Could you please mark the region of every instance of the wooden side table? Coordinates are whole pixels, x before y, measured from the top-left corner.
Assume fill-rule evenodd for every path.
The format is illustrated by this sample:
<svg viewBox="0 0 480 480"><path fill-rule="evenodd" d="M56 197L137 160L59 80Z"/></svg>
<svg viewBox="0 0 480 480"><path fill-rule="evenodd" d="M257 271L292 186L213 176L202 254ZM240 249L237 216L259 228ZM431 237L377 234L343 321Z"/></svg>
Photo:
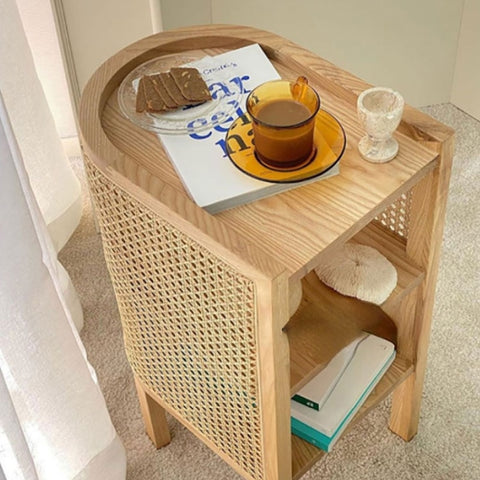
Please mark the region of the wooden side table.
<svg viewBox="0 0 480 480"><path fill-rule="evenodd" d="M170 412L247 479L298 479L324 452L290 434L290 397L315 374L362 329L397 340L397 358L355 418L352 425L393 391L390 429L408 441L416 434L420 407L453 147L453 131L413 108L407 107L396 137L400 145L399 155L390 163L375 166L362 160L356 148L362 132L356 117L356 97L368 84L291 42L270 33L251 28L226 25L211 25L160 33L125 48L101 66L89 82L82 97L80 123L86 166L103 238L103 244L120 311L127 355L134 373L147 432L158 447L170 441L164 410ZM126 120L118 110L117 93L120 82L133 68L151 58L200 50L207 54L216 54L258 42L283 78L294 79L300 74L307 76L322 98L322 107L335 115L346 129L347 145L339 175L212 216L195 205L189 198L156 137ZM337 294L320 283L311 270L327 255L348 240L372 246L384 254L398 269L398 286L387 301L379 307ZM289 300L303 286L301 305L293 315L289 315Z"/></svg>

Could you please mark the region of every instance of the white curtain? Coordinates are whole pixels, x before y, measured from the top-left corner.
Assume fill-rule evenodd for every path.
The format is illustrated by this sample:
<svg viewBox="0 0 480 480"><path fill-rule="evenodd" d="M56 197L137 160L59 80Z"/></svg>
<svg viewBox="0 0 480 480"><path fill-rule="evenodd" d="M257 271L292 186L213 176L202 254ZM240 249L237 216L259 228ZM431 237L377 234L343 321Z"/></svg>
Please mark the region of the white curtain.
<svg viewBox="0 0 480 480"><path fill-rule="evenodd" d="M82 205L80 185L67 160L42 88L37 76L33 60L23 28L15 0L0 0L0 88L25 165L33 191L51 236L54 247L58 251L62 248L78 224L81 216ZM59 274L63 291L78 330L83 326L83 316L79 301L67 272L59 265Z"/></svg>
<svg viewBox="0 0 480 480"><path fill-rule="evenodd" d="M81 211L80 186L65 156L33 64L31 55L14 0L0 0L0 366L0 480L124 480L126 473L125 451L113 427L93 370L89 365L77 331L82 325L81 307L68 275L57 259L57 252L66 242L79 222Z"/></svg>
<svg viewBox="0 0 480 480"><path fill-rule="evenodd" d="M29 182L3 102L0 95L0 267L0 372L0 463L7 480L98 479L120 480L125 478L125 453L110 420L103 397L90 367L60 288L55 251Z"/></svg>

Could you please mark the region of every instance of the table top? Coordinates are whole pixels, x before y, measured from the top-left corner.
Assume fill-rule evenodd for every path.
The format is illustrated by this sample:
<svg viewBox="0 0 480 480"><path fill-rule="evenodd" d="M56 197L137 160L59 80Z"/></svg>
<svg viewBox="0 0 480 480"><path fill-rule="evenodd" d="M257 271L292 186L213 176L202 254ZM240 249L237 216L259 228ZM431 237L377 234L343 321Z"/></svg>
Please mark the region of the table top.
<svg viewBox="0 0 480 480"><path fill-rule="evenodd" d="M403 193L407 191L437 165L436 144L452 135L452 131L421 112L406 105L401 125L394 135L400 146L399 155L387 164L372 164L362 159L357 150L358 141L364 133L357 119L356 100L359 93L370 85L282 37L253 28L228 25L209 25L201 27L192 27L161 33L142 40L124 49L105 63L92 78L84 91L80 113L80 125L85 152L100 168L120 181L130 182L209 235L213 228L222 239L226 236L217 232L225 226L228 231L234 231L249 244L272 258L287 271L290 279L299 279L309 272L329 250L354 235ZM122 116L118 106L116 93L122 80L135 66L157 56L196 51L211 55L242 47L252 43L259 43L281 76L290 80L304 74L321 97L323 108L335 115L345 129L347 141L345 152L340 162L340 174L336 176L222 212L213 216L196 206L189 197L155 134L139 128ZM242 247L236 250L242 256Z"/></svg>

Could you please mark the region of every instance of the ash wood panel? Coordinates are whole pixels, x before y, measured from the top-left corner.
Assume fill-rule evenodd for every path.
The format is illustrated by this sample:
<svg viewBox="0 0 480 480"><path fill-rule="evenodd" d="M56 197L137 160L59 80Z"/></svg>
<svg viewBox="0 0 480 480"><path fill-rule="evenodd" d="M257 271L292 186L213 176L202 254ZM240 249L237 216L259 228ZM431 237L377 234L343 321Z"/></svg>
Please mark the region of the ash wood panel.
<svg viewBox="0 0 480 480"><path fill-rule="evenodd" d="M258 371L261 406L262 429L264 434L263 445L265 468L265 479L286 480L291 480L291 445L289 441L290 434L289 381L289 349L287 337L281 327L288 317L289 299L285 293L288 289L288 279L285 272L272 282L258 282L256 286L257 304L258 331L259 367Z"/></svg>
<svg viewBox="0 0 480 480"><path fill-rule="evenodd" d="M82 98L79 119L83 153L120 187L127 191L134 191L141 201L149 205L153 210L165 215L176 225L181 224L193 238L208 242L210 248L214 251L224 251L225 257L241 267L243 273L253 279L259 278L264 274L274 277L285 268L267 253L244 241L242 236L201 209L190 200L184 190L180 191L161 175L157 175L152 179L149 171L111 142L102 124L105 106L123 78L137 65L155 57L202 48L219 48L234 49L253 42L246 37L225 35L218 29L212 29L204 35L194 30L189 34L181 33L163 33L146 38L124 49L103 64L92 77L85 88ZM131 140L137 143L138 150L142 150L144 132ZM124 169L120 172L114 169L118 164ZM269 37L267 33L259 34L258 38ZM279 38L272 40L274 44L281 42ZM247 34L250 29L246 29L243 33ZM230 29L224 28L223 33Z"/></svg>
<svg viewBox="0 0 480 480"><path fill-rule="evenodd" d="M352 420L350 424L342 435L346 434L376 406L388 396L395 388L409 380L413 375L413 366L411 362L399 356L395 360L377 385L368 397L365 402ZM299 478L309 470L314 464L325 456L326 452L323 451L294 435L293 434L291 439L292 447L292 471L294 480Z"/></svg>
<svg viewBox="0 0 480 480"><path fill-rule="evenodd" d="M392 411L389 425L392 430L406 440L410 440L417 433L424 380L427 362L427 357L432 321L432 317L435 295L435 291L445 218L445 214L454 148L453 137L451 137L437 146L440 153L440 162L437 168L416 187L413 193L412 207L410 217L410 231L407 243L407 252L426 272L425 278L419 289L415 311L411 327L412 333L410 347L416 363L415 374L393 395Z"/></svg>
<svg viewBox="0 0 480 480"><path fill-rule="evenodd" d="M388 231L377 222L372 222L351 239L355 242L372 247L376 249L388 259L395 266L397 273L397 285L391 295L380 307L391 317L403 298L420 285L425 276L424 271L419 267L415 263L406 253L406 244L400 237Z"/></svg>
<svg viewBox="0 0 480 480"><path fill-rule="evenodd" d="M420 290L418 287L417 289L404 296L401 301L396 307L391 309L390 316L397 326L397 353L411 362L415 365L416 359L416 342L415 321L416 311Z"/></svg>
<svg viewBox="0 0 480 480"><path fill-rule="evenodd" d="M294 480L298 479L306 473L312 466L323 458L327 453L302 439L292 434L291 437L292 459L292 479Z"/></svg>
<svg viewBox="0 0 480 480"><path fill-rule="evenodd" d="M339 294L322 283L313 271L302 280L303 296L299 307L285 328L289 338L291 362L290 377L292 395L319 372L336 353L364 331L370 332L391 340L397 345L397 351L412 362L415 358L412 343L414 336L412 329L414 310L401 308L402 301L416 289L424 278L424 272L407 257L405 242L396 235L391 233L377 223L371 223L351 240L377 249L388 258L396 268L398 276L398 284L388 299L380 307L348 297ZM395 332L398 326L398 336Z"/></svg>
<svg viewBox="0 0 480 480"><path fill-rule="evenodd" d="M325 367L332 357L364 332L372 333L396 343L396 328L394 323L378 306L339 294L322 283L313 271L302 280L303 294L302 301L296 313L290 320L285 328L290 346L290 394L293 395Z"/></svg>
<svg viewBox="0 0 480 480"><path fill-rule="evenodd" d="M401 194L407 191L433 168L431 161L437 154L423 150L420 152L407 141L403 142L399 139L401 146L400 154L393 162L380 167L366 162L359 157L356 146L361 134L351 106L344 104L338 99L333 99L325 108L335 114L345 127L347 134L347 148L340 162L340 175L255 202L230 211L219 213L217 217L239 231L247 238L258 243L266 251L282 251L282 260L294 278L301 278L316 265L327 247L334 248L336 239L342 242L348 239L364 226Z"/></svg>
<svg viewBox="0 0 480 480"><path fill-rule="evenodd" d="M117 171L147 191L155 198L160 198L160 193L156 185L164 183L177 190L179 195L185 195L185 190L157 136L152 132L146 131L131 122L121 114L118 103L118 89L116 89L106 103L102 116L102 126L108 134L109 139L118 149L126 154L116 159L112 167ZM138 148L138 142L141 137L142 148Z"/></svg>
<svg viewBox="0 0 480 480"><path fill-rule="evenodd" d="M232 227L237 227L252 240L262 238L261 244L274 251L281 247L283 251L283 260L295 278L300 278L311 269L327 246L332 246L332 239L345 240L361 227L359 221L366 223L372 218L372 214L384 198L383 207L409 188L428 171L424 170L415 178L411 177L414 168L409 164L419 153L418 145L413 147L408 138L401 133L397 135L401 145L401 152L394 163L378 167L360 159L355 148L362 133L356 118L355 106L356 96L350 94L333 80L327 79L315 72L319 62L313 55L303 52L299 62L292 62L283 49L270 58L283 77L294 78L300 73L307 75L322 98L322 107L336 115L345 127L347 134L347 150L341 162L341 176L321 182L276 196L236 210L234 214L230 212L222 213L218 216L228 223L232 218ZM293 238L279 224L287 225L290 221L299 235ZM436 152L422 150L428 161L435 157ZM262 220L257 225L254 221L255 217ZM269 237L265 234L269 231L274 232ZM305 193L306 189L310 196L307 200ZM402 190L394 188L402 184ZM411 183L405 183L407 178L411 179ZM368 184L370 188L366 191L364 186ZM297 47L296 52L303 50Z"/></svg>
<svg viewBox="0 0 480 480"><path fill-rule="evenodd" d="M134 62L155 54L170 54L183 48L198 48L200 41L206 53L214 53L258 41L282 75L291 78L305 73L320 93L324 107L339 118L347 132L347 149L341 164L341 177L308 186L308 196L296 190L289 192L220 214L215 216L247 240L256 242L259 250L267 253L283 248L282 263L297 280L306 274L318 260L324 249L337 239L344 242L393 199L416 182L427 171L425 166L433 158L432 153L418 146L405 135L398 133L402 151L394 163L379 167L361 160L356 150L356 145L362 133L356 118L355 105L356 96L342 86L343 74L340 70L338 82L332 75L333 66L328 66L329 77L323 75L325 65L315 55L273 35L248 29L221 26L215 29L216 40L205 34L212 34L212 28L177 31L167 43L139 55ZM123 153L117 156L114 164L123 174L155 195L163 190L163 182L177 190L179 196L187 195L153 135L140 129L130 128L115 106L116 89L111 87L108 96L105 92L103 99L105 108L100 112L107 139ZM124 50L122 58L130 58L130 64L134 64L133 53L140 50L140 43ZM295 236L286 228L290 224L296 228ZM367 183L371 184L367 196L363 185ZM180 41L182 31L189 37ZM295 60L290 56L289 51L295 51ZM153 44L144 42L144 49ZM143 148L134 148L141 143ZM211 49L215 42L217 49Z"/></svg>
<svg viewBox="0 0 480 480"><path fill-rule="evenodd" d="M159 199L155 198L142 187L126 180L124 176L115 170L108 168L106 173L118 187L132 194L135 198L171 224L211 251L228 264L235 268L247 277L255 281L266 278L274 278L285 270L283 266L273 258L258 250L254 244L247 242L240 236L210 215L198 208L184 196L179 196L176 190L163 182L159 187ZM169 209L166 204L175 202L175 210ZM186 217L194 218L195 222L189 221Z"/></svg>

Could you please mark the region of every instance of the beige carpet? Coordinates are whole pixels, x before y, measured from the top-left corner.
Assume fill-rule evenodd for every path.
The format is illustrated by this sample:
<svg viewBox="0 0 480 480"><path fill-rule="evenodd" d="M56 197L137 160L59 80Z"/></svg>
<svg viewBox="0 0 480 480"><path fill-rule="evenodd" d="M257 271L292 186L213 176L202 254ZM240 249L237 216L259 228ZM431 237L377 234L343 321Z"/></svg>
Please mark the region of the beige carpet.
<svg viewBox="0 0 480 480"><path fill-rule="evenodd" d="M410 443L405 443L387 429L389 399L384 402L336 445L334 451L304 476L304 480L323 479L347 480L360 479L411 479L434 480L480 479L480 307L480 263L477 249L480 219L480 124L451 105L447 104L425 108L426 112L456 129L456 149L434 314L434 320L419 433ZM100 239L95 232L89 201L85 198L83 219L80 226L61 253L61 260L69 271L81 298L85 317L85 327L81 334L91 363L95 368L114 424L127 450L129 480L217 480L240 479L238 475L175 420L168 418L173 440L170 445L157 452L145 435L130 371L123 352L120 322L102 253ZM84 179L79 158L71 160L79 176Z"/></svg>

